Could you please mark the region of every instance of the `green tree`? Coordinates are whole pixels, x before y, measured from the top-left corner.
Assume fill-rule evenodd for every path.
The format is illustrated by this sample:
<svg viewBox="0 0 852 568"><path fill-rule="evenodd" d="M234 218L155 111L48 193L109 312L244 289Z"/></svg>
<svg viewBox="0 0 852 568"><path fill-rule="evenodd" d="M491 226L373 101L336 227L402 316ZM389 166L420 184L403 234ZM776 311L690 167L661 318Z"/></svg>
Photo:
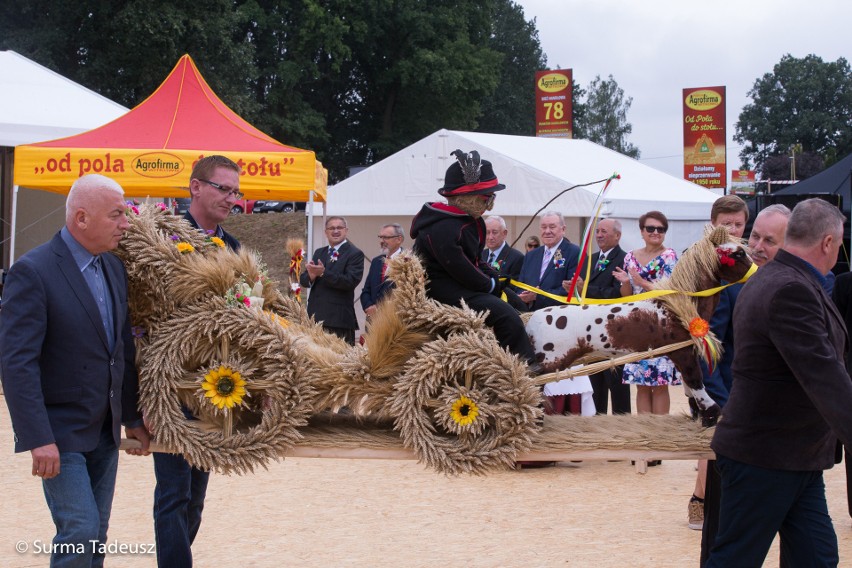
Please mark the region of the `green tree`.
<svg viewBox="0 0 852 568"><path fill-rule="evenodd" d="M627 120L627 114L632 104L632 97L625 98L624 92L610 74L607 80L602 80L599 75L589 83L588 92L579 124L574 130L582 133L584 138L633 158L638 158L640 154L639 149L627 141L627 137L632 131L632 126Z"/></svg>
<svg viewBox="0 0 852 568"><path fill-rule="evenodd" d="M14 50L122 104L133 106L152 93L183 53L189 53L222 100L254 125L284 143L314 149L337 180L346 175L346 166L372 163L441 128L476 130L491 114L503 125L515 116L514 133L530 132L533 72L544 64L534 23L525 21L521 7L509 0L367 0L212 0L202 3L185 0L133 0L113 3L106 0L38 0L0 3L0 48Z"/></svg>
<svg viewBox="0 0 852 568"><path fill-rule="evenodd" d="M846 59L840 58L834 62L825 62L819 57L812 54L800 59L787 54L774 66L773 71L756 80L748 94L752 101L743 108L736 126L734 140L745 145L739 156L747 166L755 165L759 172L769 157L785 153L794 144L801 144L804 151L817 154L829 165L852 151L852 72Z"/></svg>
<svg viewBox="0 0 852 568"><path fill-rule="evenodd" d="M257 117L259 108L248 95L247 84L257 75L251 57L253 47L239 32L239 14L231 0L212 0L203 4L186 0L151 2L140 0L119 3L102 0L83 0L79 2L65 2L61 0L42 0L35 2L5 2L0 9L0 48L14 50L126 106L134 106L152 93L185 52L191 55L214 90L234 110L250 119Z"/></svg>
<svg viewBox="0 0 852 568"><path fill-rule="evenodd" d="M496 89L500 56L489 47L491 2L436 0L427 4L417 0L365 0L361 2L341 2L343 17L350 27L346 42L352 52L352 58L342 64L341 75L345 80L333 100L342 105L342 112L326 114L332 139L331 152L338 167L355 164L368 164L381 159L441 127L474 130L482 111L482 101Z"/></svg>
<svg viewBox="0 0 852 568"><path fill-rule="evenodd" d="M535 19L527 21L522 7L511 0L497 0L492 18L493 27L488 46L501 55L498 86L491 95L483 100L482 113L477 130L484 132L507 134L532 135L535 129L535 72L547 68L547 59L541 48Z"/></svg>

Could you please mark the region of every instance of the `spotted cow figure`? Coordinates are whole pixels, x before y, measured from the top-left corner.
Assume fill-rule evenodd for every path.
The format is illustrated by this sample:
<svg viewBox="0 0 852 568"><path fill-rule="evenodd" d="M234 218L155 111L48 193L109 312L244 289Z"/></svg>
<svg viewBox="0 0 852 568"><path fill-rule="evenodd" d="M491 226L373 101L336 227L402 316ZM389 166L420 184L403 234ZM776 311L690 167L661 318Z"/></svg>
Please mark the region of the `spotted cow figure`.
<svg viewBox="0 0 852 568"><path fill-rule="evenodd" d="M654 299L602 305L568 305L545 308L534 313L525 327L544 371L555 371L569 368L581 358L585 360L608 359L634 352L657 348L691 339L688 324L697 316L708 322L718 302L718 294L706 297L692 297L685 294L673 294ZM742 242L730 236L724 227L708 228L703 237L684 252L669 278L659 280L654 285L655 289L695 292L718 287L721 281L736 282L747 274L753 264ZM720 409L705 391L696 348L686 347L667 354L684 377L685 388L698 406L705 424L713 424L718 417ZM711 332L706 338L718 344Z"/></svg>

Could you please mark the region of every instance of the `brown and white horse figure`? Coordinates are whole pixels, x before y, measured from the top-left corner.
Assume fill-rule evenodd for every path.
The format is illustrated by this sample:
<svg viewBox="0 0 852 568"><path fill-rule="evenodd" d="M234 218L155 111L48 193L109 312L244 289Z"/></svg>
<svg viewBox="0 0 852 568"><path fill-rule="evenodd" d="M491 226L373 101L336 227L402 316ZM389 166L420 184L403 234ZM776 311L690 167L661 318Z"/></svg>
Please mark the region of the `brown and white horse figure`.
<svg viewBox="0 0 852 568"><path fill-rule="evenodd" d="M534 313L525 327L536 352L537 360L547 372L568 369L579 360L609 359L630 353L657 348L691 339L689 324L697 316L708 322L719 300L718 294L707 297L693 297L683 294L672 294L655 299L603 305L567 305L542 309ZM696 292L720 286L720 281L736 282L746 275L752 263L742 242L730 236L724 227L708 228L703 238L684 252L669 278L657 281L653 288L663 290L671 289L686 292ZM691 346L667 354L683 376L687 394L693 398L706 425L714 424L720 409L705 391L696 348ZM709 333L705 338L718 346L718 341Z"/></svg>

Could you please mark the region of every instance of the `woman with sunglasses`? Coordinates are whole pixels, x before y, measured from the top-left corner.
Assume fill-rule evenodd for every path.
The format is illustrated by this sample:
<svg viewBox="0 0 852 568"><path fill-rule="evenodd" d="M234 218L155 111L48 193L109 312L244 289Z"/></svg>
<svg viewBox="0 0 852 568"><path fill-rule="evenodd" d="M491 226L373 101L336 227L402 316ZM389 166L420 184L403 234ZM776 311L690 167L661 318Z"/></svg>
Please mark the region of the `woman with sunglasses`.
<svg viewBox="0 0 852 568"><path fill-rule="evenodd" d="M665 235L668 229L667 217L659 211L650 211L639 217L639 225L645 246L626 253L624 264L624 270L616 269L613 274L621 283L621 295L627 296L644 292L650 290L654 281L670 276L677 261L676 251L664 245ZM668 414L670 410L670 401L668 386L681 384L681 375L668 357L660 357L625 365L623 376L623 383L637 385L636 405L638 413ZM647 462L649 466L658 465L658 461Z"/></svg>
<svg viewBox="0 0 852 568"><path fill-rule="evenodd" d="M526 241L526 251L528 252L537 248L541 246L541 242L537 236L534 235L529 237Z"/></svg>

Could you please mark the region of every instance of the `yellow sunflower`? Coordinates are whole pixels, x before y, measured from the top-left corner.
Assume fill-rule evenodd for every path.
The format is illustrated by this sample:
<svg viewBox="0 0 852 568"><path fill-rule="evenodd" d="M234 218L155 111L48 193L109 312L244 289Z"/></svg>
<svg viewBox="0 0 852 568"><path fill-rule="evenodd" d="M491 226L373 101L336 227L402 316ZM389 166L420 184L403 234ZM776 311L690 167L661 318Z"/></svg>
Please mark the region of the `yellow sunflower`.
<svg viewBox="0 0 852 568"><path fill-rule="evenodd" d="M175 244L177 248L180 253L185 254L194 252L194 247L189 243L183 242L179 242Z"/></svg>
<svg viewBox="0 0 852 568"><path fill-rule="evenodd" d="M218 237L214 236L210 238L210 242L214 244L218 247L221 248L225 248L225 244L223 240Z"/></svg>
<svg viewBox="0 0 852 568"><path fill-rule="evenodd" d="M453 403L450 415L453 420L461 426L466 426L472 424L476 419L479 413L478 407L472 400L464 396L462 396Z"/></svg>
<svg viewBox="0 0 852 568"><path fill-rule="evenodd" d="M210 402L220 409L231 408L241 403L246 394L246 381L242 379L240 373L228 367L223 366L219 366L218 369L211 369L205 376L201 386Z"/></svg>

